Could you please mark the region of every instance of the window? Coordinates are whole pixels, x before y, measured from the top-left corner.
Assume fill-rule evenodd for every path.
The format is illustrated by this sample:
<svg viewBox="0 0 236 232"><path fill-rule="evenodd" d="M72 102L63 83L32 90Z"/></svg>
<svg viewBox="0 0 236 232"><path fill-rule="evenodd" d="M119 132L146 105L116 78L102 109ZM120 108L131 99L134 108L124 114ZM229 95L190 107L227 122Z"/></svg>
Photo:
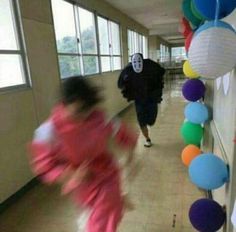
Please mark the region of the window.
<svg viewBox="0 0 236 232"><path fill-rule="evenodd" d="M77 75L88 75L121 69L120 31L119 25L99 16L97 19L98 25L96 26L95 14L92 12L73 4L63 0L52 0L52 4L54 23L60 69L61 77L64 78ZM98 47L98 36L100 42Z"/></svg>
<svg viewBox="0 0 236 232"><path fill-rule="evenodd" d="M98 19L99 44L100 53L101 67L102 72L105 72L113 70L117 70L121 69L121 59L120 38L120 31L119 24L116 23L99 16Z"/></svg>
<svg viewBox="0 0 236 232"><path fill-rule="evenodd" d="M131 56L135 53L142 53L144 58L147 58L148 56L148 50L147 37L140 34L131 30L128 30L128 50L129 60L131 60Z"/></svg>
<svg viewBox="0 0 236 232"><path fill-rule="evenodd" d="M135 53L134 50L135 52L134 47L134 42L133 35L133 31L128 30L128 56L130 57Z"/></svg>
<svg viewBox="0 0 236 232"><path fill-rule="evenodd" d="M181 63L182 61L187 59L186 54L185 48L183 47L173 47L171 50L171 60L176 63Z"/></svg>
<svg viewBox="0 0 236 232"><path fill-rule="evenodd" d="M120 70L121 68L121 48L120 33L120 29L119 24L112 22L110 22L111 32L111 45L112 63L112 70Z"/></svg>
<svg viewBox="0 0 236 232"><path fill-rule="evenodd" d="M73 5L61 0L52 0L54 23L58 55L59 62L61 77L63 78L71 76L80 75L81 73L81 66L79 52L79 48L78 44L76 28L75 13Z"/></svg>
<svg viewBox="0 0 236 232"><path fill-rule="evenodd" d="M158 59L159 59L161 63L169 62L170 60L170 52L169 47L166 46L162 44L160 46L160 50L157 51L159 51L159 55Z"/></svg>
<svg viewBox="0 0 236 232"><path fill-rule="evenodd" d="M169 47L166 46L166 51L165 55L166 53L165 60L167 62L171 61L170 60L170 54Z"/></svg>
<svg viewBox="0 0 236 232"><path fill-rule="evenodd" d="M157 60L159 63L161 59L161 55L160 52L161 54L160 50L161 49L157 50Z"/></svg>
<svg viewBox="0 0 236 232"><path fill-rule="evenodd" d="M142 35L138 34L138 46L137 51L138 49L139 53L143 53L143 43L142 39L143 39Z"/></svg>
<svg viewBox="0 0 236 232"><path fill-rule="evenodd" d="M20 31L19 18L16 9L17 9L16 2L12 0L1 0L0 3L0 88L4 88L16 86L21 86L26 84L26 68L25 55Z"/></svg>
<svg viewBox="0 0 236 232"><path fill-rule="evenodd" d="M109 41L109 35L108 24L108 20L105 19L101 17L98 17L98 22L99 40L99 44L101 59L101 66L102 72L112 71L111 70L110 52L110 47L111 45Z"/></svg>
<svg viewBox="0 0 236 232"><path fill-rule="evenodd" d="M94 74L99 72L98 65L98 61L97 42L96 35L94 14L91 12L62 0L52 0L52 4L54 20L54 24L56 37L57 47L59 62L61 77L64 78L71 76L80 75L87 75Z"/></svg>
<svg viewBox="0 0 236 232"><path fill-rule="evenodd" d="M99 72L98 63L98 56L97 43L94 14L82 8L78 7L79 11L79 15L80 35L80 43L82 52L83 62L83 74L87 75L94 74Z"/></svg>
<svg viewBox="0 0 236 232"><path fill-rule="evenodd" d="M148 58L148 44L147 37L146 36L142 36L143 50L143 54L144 58Z"/></svg>
<svg viewBox="0 0 236 232"><path fill-rule="evenodd" d="M160 56L160 62L163 62L164 60L164 59L165 53L164 55L165 50L163 49L164 47L164 45L160 44L160 54L159 52Z"/></svg>

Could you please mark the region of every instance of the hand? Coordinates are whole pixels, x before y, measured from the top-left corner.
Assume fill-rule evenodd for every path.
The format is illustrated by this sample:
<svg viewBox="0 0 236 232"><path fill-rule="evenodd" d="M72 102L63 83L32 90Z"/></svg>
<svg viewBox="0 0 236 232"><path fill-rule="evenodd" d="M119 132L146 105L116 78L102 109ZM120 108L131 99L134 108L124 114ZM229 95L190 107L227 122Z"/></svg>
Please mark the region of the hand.
<svg viewBox="0 0 236 232"><path fill-rule="evenodd" d="M89 176L88 164L90 164L86 161L83 163L82 163L72 175L70 179L75 181L80 184L82 182L86 180L87 180L90 175Z"/></svg>
<svg viewBox="0 0 236 232"><path fill-rule="evenodd" d="M88 169L88 162L85 162L79 166L79 168L74 171L70 176L69 180L65 182L65 183L62 187L62 194L65 195L70 193L76 189L81 183L88 180L91 175Z"/></svg>

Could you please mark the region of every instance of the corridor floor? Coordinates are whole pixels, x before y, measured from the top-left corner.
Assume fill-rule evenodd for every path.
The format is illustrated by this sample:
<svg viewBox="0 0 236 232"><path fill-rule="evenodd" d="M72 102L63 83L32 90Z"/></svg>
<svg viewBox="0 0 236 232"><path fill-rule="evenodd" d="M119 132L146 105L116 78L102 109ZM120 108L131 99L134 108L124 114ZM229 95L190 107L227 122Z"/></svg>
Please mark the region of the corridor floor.
<svg viewBox="0 0 236 232"><path fill-rule="evenodd" d="M184 146L179 133L180 126L183 121L183 110L185 103L181 96L181 81L175 81L168 84L164 95L164 99L160 107L157 121L155 126L151 128L151 136L154 146L150 148L144 148L143 145L144 140L140 134L136 154L137 152L137 159L141 165L140 171L135 179L129 186L131 198L135 204L135 210L126 213L120 226L119 232L191 232L195 231L190 225L188 217L188 212L189 208L194 201L205 195L191 183L188 177L188 171L181 161L181 152ZM3 213L0 217L0 232L76 232L76 210L70 201L66 198L60 196L60 190L58 186L50 187L40 185L35 187L16 203ZM134 109L132 107L124 113L123 118L130 125L138 129L136 121Z"/></svg>

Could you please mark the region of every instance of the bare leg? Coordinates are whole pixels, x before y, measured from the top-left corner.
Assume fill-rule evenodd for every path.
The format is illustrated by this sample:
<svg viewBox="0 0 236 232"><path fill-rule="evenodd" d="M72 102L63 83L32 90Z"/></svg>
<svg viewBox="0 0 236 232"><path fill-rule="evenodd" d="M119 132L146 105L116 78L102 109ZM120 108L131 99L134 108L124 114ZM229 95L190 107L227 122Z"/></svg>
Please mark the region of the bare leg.
<svg viewBox="0 0 236 232"><path fill-rule="evenodd" d="M141 130L143 135L146 139L146 141L144 145L146 147L151 147L152 146L151 139L150 139L148 130L147 126L143 126L145 127L141 127Z"/></svg>
<svg viewBox="0 0 236 232"><path fill-rule="evenodd" d="M149 134L147 126L143 126L142 128L141 126L141 130L143 135L146 139L146 140L150 140Z"/></svg>

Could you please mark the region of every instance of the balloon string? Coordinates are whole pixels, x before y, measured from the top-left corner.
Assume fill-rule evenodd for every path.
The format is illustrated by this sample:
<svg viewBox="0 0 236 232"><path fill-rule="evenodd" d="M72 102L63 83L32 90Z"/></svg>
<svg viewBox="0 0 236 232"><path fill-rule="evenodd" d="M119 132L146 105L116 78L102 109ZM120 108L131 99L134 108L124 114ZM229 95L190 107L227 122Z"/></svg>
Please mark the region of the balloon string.
<svg viewBox="0 0 236 232"><path fill-rule="evenodd" d="M219 18L219 16L220 4L219 0L216 0L216 5L215 18L215 26L217 26L217 22Z"/></svg>

